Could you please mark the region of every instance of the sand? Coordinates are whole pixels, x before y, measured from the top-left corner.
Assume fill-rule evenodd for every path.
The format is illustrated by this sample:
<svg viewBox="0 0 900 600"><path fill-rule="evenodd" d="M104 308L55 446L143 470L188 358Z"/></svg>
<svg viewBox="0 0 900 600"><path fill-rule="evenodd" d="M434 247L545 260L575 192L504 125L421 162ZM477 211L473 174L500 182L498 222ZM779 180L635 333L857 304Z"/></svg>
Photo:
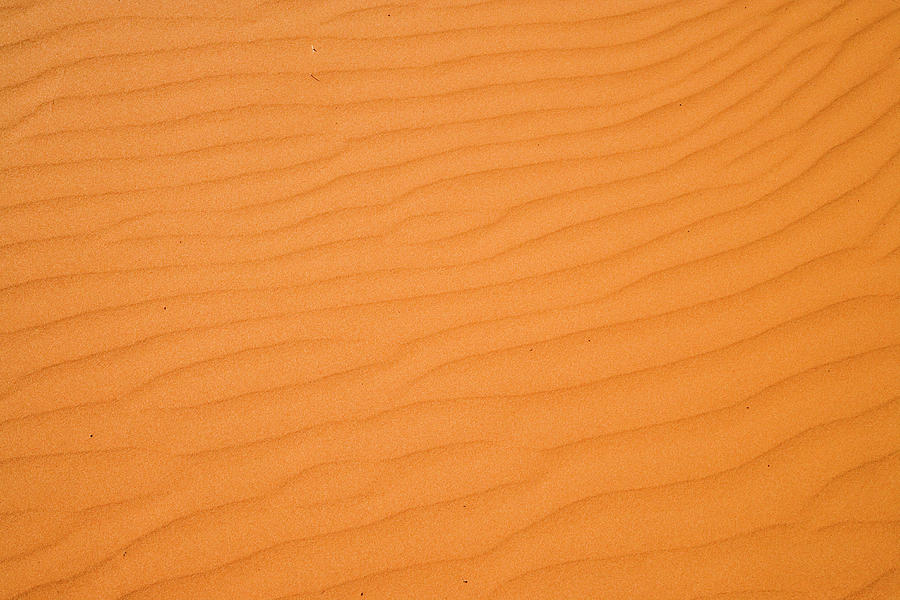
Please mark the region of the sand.
<svg viewBox="0 0 900 600"><path fill-rule="evenodd" d="M895 0L484 0L267 0L5 0L0 12L0 598L120 600L453 599L867 600L900 598L900 4Z"/></svg>

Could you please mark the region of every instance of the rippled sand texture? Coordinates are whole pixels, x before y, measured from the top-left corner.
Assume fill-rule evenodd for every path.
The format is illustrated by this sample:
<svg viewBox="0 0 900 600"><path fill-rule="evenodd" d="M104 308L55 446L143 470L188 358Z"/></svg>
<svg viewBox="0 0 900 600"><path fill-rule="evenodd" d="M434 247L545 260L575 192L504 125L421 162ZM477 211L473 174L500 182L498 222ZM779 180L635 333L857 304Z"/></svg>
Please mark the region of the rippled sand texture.
<svg viewBox="0 0 900 600"><path fill-rule="evenodd" d="M442 0L383 5L382 0L126 1L5 0L0 21L0 598L113 600L440 599L874 600L900 598L900 4L895 0L608 0Z"/></svg>

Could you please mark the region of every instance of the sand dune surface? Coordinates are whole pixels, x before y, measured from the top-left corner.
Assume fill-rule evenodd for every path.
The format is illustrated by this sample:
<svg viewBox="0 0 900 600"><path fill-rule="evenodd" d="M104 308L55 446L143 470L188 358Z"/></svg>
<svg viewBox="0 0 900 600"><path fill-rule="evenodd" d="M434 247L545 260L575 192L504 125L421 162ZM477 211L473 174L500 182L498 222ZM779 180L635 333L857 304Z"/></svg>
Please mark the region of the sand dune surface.
<svg viewBox="0 0 900 600"><path fill-rule="evenodd" d="M871 600L900 598L900 6L898 0L376 0L5 0L0 8L0 598L122 600L452 599Z"/></svg>

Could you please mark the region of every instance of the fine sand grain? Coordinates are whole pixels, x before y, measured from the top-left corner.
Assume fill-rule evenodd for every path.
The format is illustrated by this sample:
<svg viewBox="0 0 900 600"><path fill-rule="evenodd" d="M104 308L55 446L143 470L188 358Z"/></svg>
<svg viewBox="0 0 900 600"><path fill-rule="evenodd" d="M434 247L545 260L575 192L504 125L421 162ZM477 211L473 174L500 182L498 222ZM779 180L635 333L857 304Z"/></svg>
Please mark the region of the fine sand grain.
<svg viewBox="0 0 900 600"><path fill-rule="evenodd" d="M900 594L900 0L83 0L3 0L0 9L0 599L185 600L895 600Z"/></svg>

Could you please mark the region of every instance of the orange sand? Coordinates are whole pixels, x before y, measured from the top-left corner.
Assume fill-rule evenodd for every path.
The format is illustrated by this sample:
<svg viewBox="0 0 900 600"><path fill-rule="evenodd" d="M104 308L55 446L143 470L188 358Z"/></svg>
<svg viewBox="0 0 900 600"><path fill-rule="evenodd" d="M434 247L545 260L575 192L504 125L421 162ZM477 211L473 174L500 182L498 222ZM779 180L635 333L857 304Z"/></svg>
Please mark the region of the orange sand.
<svg viewBox="0 0 900 600"><path fill-rule="evenodd" d="M399 4L353 0L5 0L0 21L0 598L109 600L442 599L874 600L900 598L900 5L897 0L428 0Z"/></svg>

